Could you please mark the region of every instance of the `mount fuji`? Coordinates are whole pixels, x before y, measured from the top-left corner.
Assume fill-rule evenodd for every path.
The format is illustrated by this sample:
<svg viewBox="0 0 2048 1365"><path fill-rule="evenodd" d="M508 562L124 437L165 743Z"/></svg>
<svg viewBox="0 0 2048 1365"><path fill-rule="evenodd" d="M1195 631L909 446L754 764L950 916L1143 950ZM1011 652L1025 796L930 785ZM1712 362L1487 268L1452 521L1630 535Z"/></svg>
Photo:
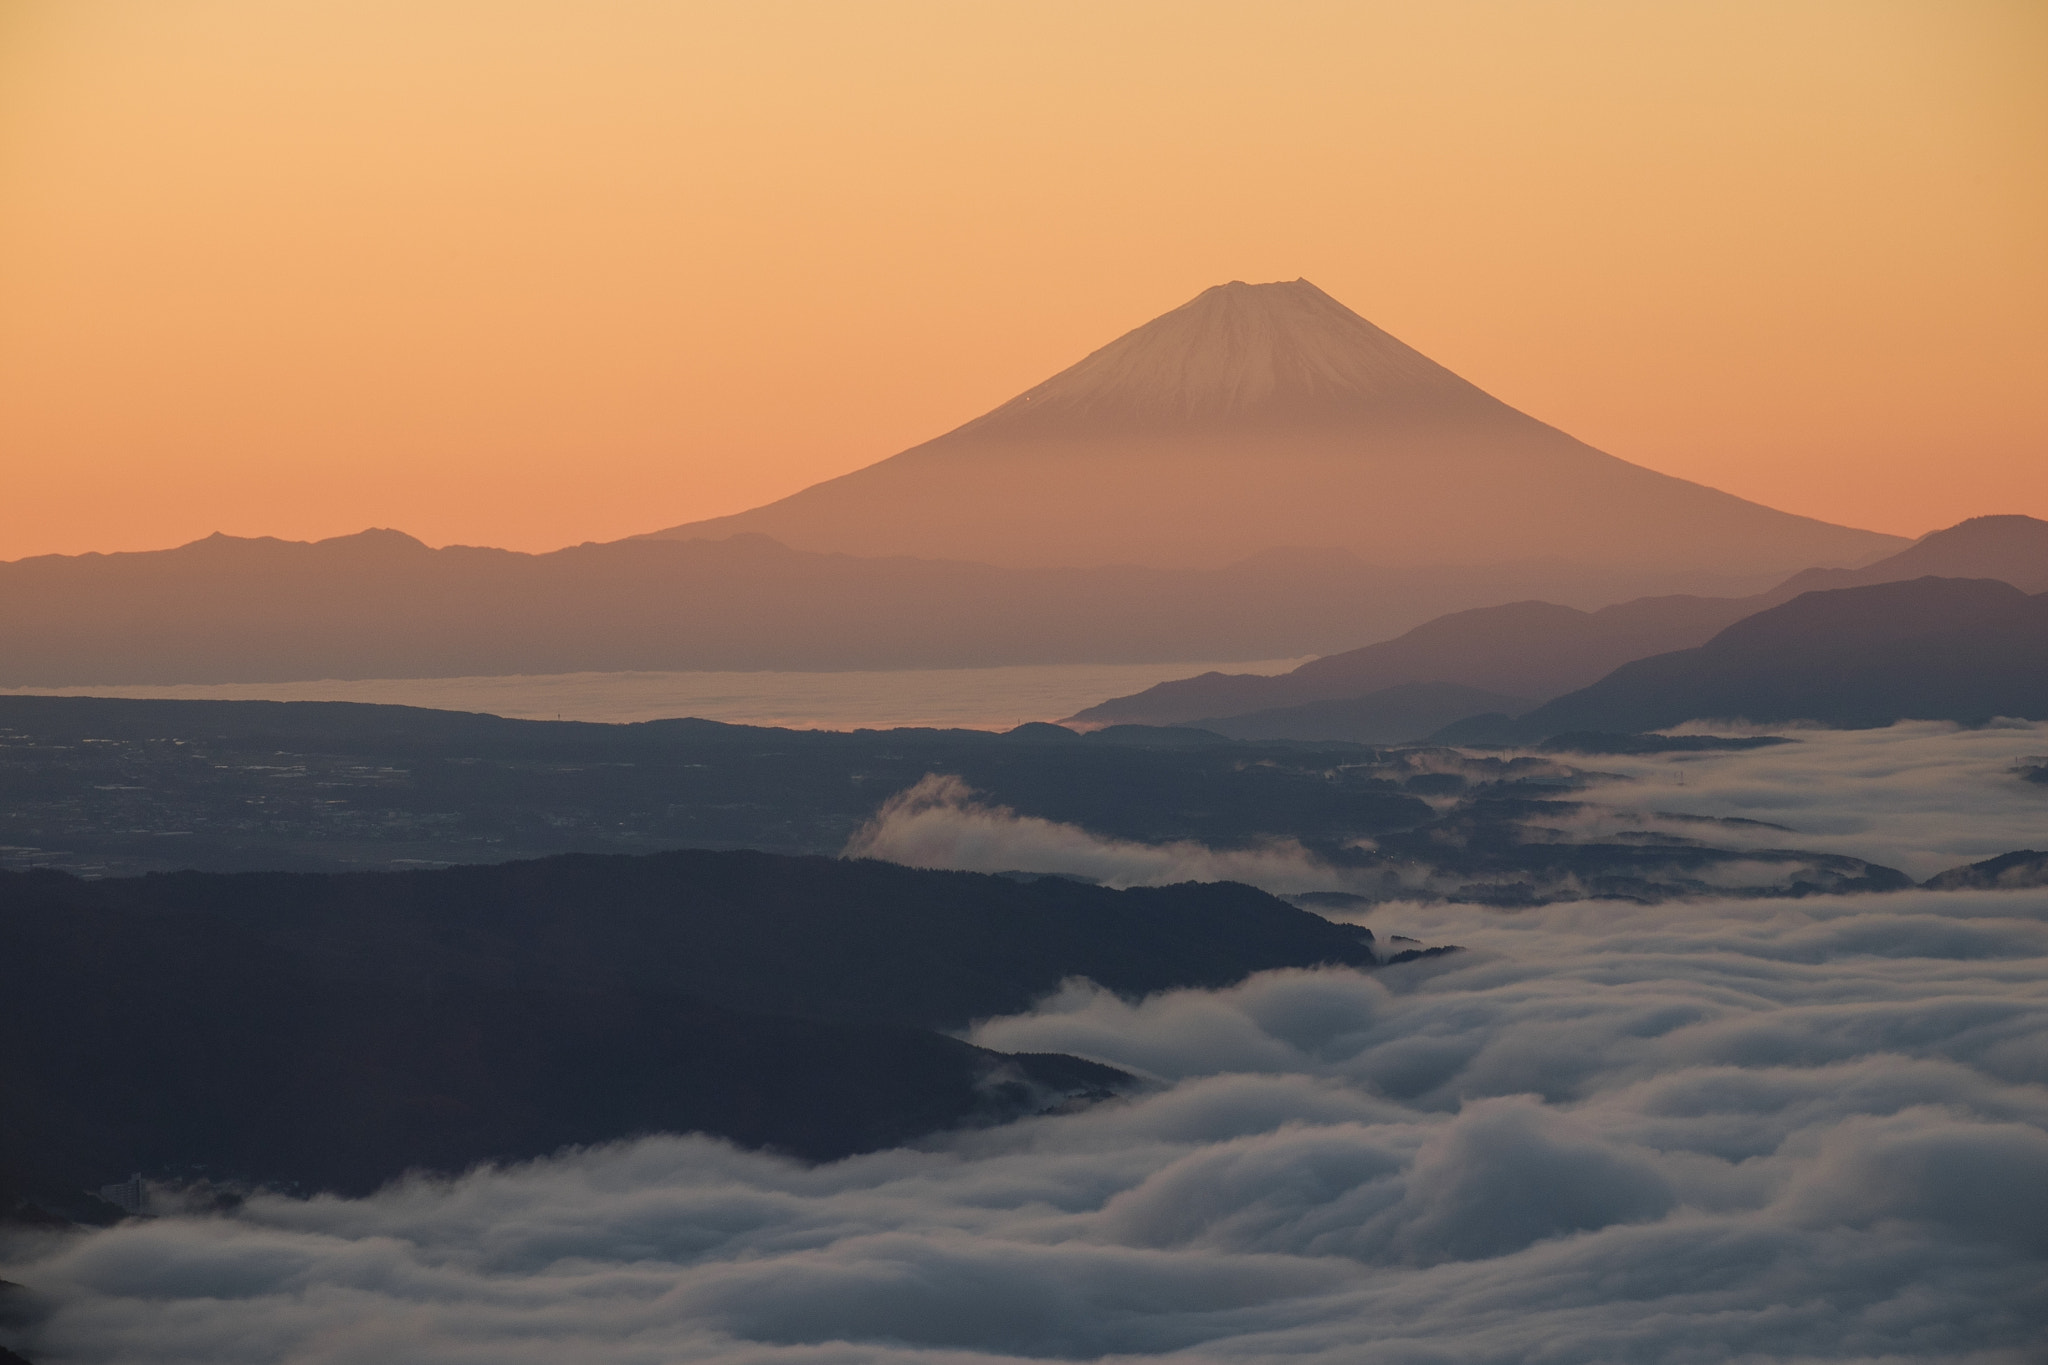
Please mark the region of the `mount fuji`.
<svg viewBox="0 0 2048 1365"><path fill-rule="evenodd" d="M1815 566L1859 565L1905 546L1902 539L1796 516L1614 458L1507 405L1372 324L1307 281L1219 284L981 417L891 458L746 512L649 533L652 539L699 539L758 532L799 550L978 561L1011 566L1142 565L1209 568L1281 548L1335 549L1386 567L1569 564L1633 574L1777 575Z"/></svg>

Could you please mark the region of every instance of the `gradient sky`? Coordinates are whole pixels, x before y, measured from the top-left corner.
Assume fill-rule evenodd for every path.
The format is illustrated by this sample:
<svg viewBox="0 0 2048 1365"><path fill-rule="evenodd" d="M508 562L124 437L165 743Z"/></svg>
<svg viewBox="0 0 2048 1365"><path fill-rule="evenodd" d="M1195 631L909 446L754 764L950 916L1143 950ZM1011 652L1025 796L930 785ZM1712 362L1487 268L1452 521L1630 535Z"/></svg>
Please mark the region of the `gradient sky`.
<svg viewBox="0 0 2048 1365"><path fill-rule="evenodd" d="M2048 516L2048 6L2037 0L1643 0L909 3L656 3L651 0L0 0L0 556L168 546L215 531L308 538L392 525L429 540L544 549L739 510L890 454L979 413L1214 282L1305 277L1496 395L1619 456L1798 512L1909 535L1993 510Z"/></svg>

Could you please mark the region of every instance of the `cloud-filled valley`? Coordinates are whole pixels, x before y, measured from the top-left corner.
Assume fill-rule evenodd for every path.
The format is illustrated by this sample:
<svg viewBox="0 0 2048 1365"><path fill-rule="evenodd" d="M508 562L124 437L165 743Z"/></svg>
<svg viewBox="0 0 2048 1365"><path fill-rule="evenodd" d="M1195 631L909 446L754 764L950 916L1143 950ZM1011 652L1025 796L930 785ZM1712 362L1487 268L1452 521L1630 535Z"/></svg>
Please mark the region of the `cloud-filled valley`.
<svg viewBox="0 0 2048 1365"><path fill-rule="evenodd" d="M2048 723L2014 721L1973 728L1935 721L1904 721L1884 728L1843 730L1772 727L1767 731L1796 738L1796 744L1736 752L1601 757L1589 764L1629 780L1587 790L1586 799L1652 809L1761 821L1786 827L1792 832L1724 827L1713 838L1758 847L1785 844L1883 862L1921 880L1941 870L2048 840L2048 787L2023 781L2019 771L2048 750ZM1672 733L1737 733L1728 725L1689 724Z"/></svg>
<svg viewBox="0 0 2048 1365"><path fill-rule="evenodd" d="M2020 1360L2048 1315L2048 892L1897 893L1893 895L1496 910L1449 904L1378 907L1374 925L1467 951L1370 973L1331 969L1266 972L1231 988L1123 1000L1076 981L1026 1014L982 1022L970 1037L991 1047L1066 1050L1148 1074L1155 1086L1137 1097L811 1168L698 1137L657 1137L441 1182L414 1180L361 1200L256 1196L236 1211L133 1221L108 1231L18 1243L5 1271L51 1309L32 1339L42 1359L85 1361L964 1361L1161 1355L1184 1360Z"/></svg>

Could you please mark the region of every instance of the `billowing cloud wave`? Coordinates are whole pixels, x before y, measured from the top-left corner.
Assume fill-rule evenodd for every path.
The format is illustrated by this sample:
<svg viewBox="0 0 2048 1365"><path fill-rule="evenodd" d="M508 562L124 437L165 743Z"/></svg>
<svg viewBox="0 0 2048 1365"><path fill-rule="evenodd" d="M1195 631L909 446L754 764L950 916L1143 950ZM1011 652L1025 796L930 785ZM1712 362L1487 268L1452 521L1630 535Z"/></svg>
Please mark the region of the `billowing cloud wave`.
<svg viewBox="0 0 2048 1365"><path fill-rule="evenodd" d="M1629 905L1563 904L1505 914L1465 905L1381 906L1372 923L1469 951L1368 974L1331 970L1269 972L1227 990L1175 992L1131 1002L1075 982L1028 1014L983 1022L973 1036L996 1047L1067 1049L1145 1071L1158 1083L1139 1097L814 1168L689 1137L659 1137L444 1182L407 1182L366 1200L255 1198L231 1216L175 1216L17 1247L1 1271L54 1307L28 1348L51 1362L347 1363L736 1361L764 1365L1122 1358L1212 1362L1845 1361L2024 1361L2048 1335L2048 893L2019 891Z"/></svg>

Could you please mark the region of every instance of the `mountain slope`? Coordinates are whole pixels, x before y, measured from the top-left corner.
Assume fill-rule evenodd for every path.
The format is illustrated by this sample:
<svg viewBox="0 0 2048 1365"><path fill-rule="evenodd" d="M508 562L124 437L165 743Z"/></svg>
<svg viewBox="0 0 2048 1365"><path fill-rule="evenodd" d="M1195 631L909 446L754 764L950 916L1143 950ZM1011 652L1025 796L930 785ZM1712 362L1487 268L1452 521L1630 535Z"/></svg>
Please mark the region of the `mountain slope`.
<svg viewBox="0 0 2048 1365"><path fill-rule="evenodd" d="M1306 281L1218 285L980 418L909 451L752 511L652 533L659 538L717 537L756 531L798 548L867 555L906 554L1013 564L1221 564L1282 545L1345 548L1372 563L1405 566L1567 561L1625 571L1789 572L1812 564L1858 564L1898 545L1897 539L1793 516L1610 457L1505 405L1366 321Z"/></svg>
<svg viewBox="0 0 2048 1365"><path fill-rule="evenodd" d="M1457 612L1429 621L1394 639L1310 661L1286 674L1271 676L1214 672L1169 682L1085 709L1064 722L1083 727L1120 723L1185 724L1360 697L1398 686L1439 683L1533 699L1547 698L1594 680L1630 658L1692 644L1755 609L1744 600L1682 596L1637 600L1589 612L1548 602L1521 601Z"/></svg>
<svg viewBox="0 0 2048 1365"><path fill-rule="evenodd" d="M1700 647L1644 658L1622 666L1595 684L1555 699L1512 723L1457 732L1529 740L1579 730L1641 732L1697 719L1741 718L1764 723L1804 720L1847 726L1886 724L1899 719L1944 719L1976 724L1999 716L2048 720L2048 594L2029 595L2010 584L1993 580L1926 577L1903 582L1812 592L1739 621Z"/></svg>
<svg viewBox="0 0 2048 1365"><path fill-rule="evenodd" d="M1783 601L1806 591L1863 586L1926 577L1999 579L2030 593L2048 592L2048 521L2022 515L1982 515L1930 533L1898 553L1859 568L1812 568L1795 575L1766 596Z"/></svg>
<svg viewBox="0 0 2048 1365"><path fill-rule="evenodd" d="M1456 720L1479 713L1517 713L1530 707L1530 700L1452 683L1415 682L1396 685L1358 697L1319 701L1193 722L1194 727L1238 740L1282 739L1312 741L1344 741L1367 744L1400 744L1420 740Z"/></svg>
<svg viewBox="0 0 2048 1365"><path fill-rule="evenodd" d="M1084 726L1121 723L1176 724L1198 721L1215 729L1219 718L1359 696L1397 685L1437 681L1541 699L1586 686L1632 660L1701 644L1736 621L1811 590L1876 584L1928 576L1998 579L2034 593L2048 588L2048 522L2024 516L1985 516L1931 533L1902 552L1857 570L1806 570L1767 592L1740 598L1673 596L1638 599L1588 612L1546 602L1518 602L1455 613L1423 624L1397 638L1313 660L1281 676L1210 674L1162 683L1144 692L1108 701L1076 714L1069 722Z"/></svg>

